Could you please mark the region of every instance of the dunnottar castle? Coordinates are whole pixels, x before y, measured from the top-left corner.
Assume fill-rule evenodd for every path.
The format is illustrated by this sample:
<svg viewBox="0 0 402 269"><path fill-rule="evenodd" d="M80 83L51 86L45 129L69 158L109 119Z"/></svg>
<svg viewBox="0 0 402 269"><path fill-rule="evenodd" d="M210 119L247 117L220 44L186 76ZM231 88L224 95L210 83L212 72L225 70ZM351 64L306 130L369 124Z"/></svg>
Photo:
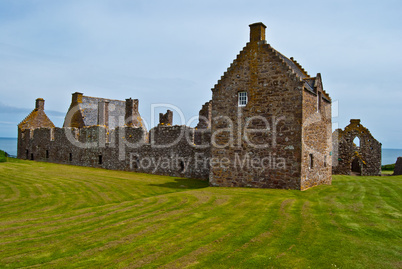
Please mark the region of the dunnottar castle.
<svg viewBox="0 0 402 269"><path fill-rule="evenodd" d="M373 138L368 130L355 120L343 131L339 129L332 135L331 126L331 97L324 91L320 73L313 77L308 74L296 60L283 55L267 43L265 36L266 26L262 23L250 24L250 40L237 56L212 90L212 100L204 104L199 112L199 122L195 128L182 125L173 125L173 114L170 110L159 115L159 124L147 131L139 111L139 100L130 98L124 101L90 97L78 92L72 93L72 100L62 128L55 127L44 111L44 99L37 99L35 108L18 126L18 158L59 163L209 180L211 186L296 189L303 190L321 184L331 184L332 171L343 174L358 173L365 175L380 175L381 144ZM352 142L358 136L361 142L358 146Z"/></svg>

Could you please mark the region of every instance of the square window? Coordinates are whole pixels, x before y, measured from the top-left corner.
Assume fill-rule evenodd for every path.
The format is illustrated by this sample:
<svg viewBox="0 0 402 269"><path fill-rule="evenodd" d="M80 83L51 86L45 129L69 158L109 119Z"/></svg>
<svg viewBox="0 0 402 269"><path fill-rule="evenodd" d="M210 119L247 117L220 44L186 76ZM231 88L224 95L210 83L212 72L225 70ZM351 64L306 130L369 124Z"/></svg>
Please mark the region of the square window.
<svg viewBox="0 0 402 269"><path fill-rule="evenodd" d="M239 92L238 95L238 105L241 106L246 106L248 100L247 99L247 92Z"/></svg>

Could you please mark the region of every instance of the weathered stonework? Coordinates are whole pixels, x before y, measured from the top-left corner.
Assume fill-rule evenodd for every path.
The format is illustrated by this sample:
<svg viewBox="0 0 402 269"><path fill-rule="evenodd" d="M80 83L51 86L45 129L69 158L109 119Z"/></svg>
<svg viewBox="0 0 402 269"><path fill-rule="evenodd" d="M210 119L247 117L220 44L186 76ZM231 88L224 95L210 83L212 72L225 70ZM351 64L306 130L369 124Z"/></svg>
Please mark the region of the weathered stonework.
<svg viewBox="0 0 402 269"><path fill-rule="evenodd" d="M145 128L138 110L138 99L127 99L123 101L89 97L77 92L73 94L71 105L65 119L64 128L57 128L43 117L44 112L37 116L33 115L19 125L18 158L60 163L192 178L209 179L211 186L274 188L303 190L319 184L331 184L331 99L323 89L320 73L311 78L294 58L289 59L271 47L265 40L265 26L261 23L250 24L250 40L212 90L212 100L204 104L199 113L199 121L196 128L185 126L172 126L173 114L170 110L159 115L159 124L148 132ZM38 109L43 112L43 106Z"/></svg>
<svg viewBox="0 0 402 269"><path fill-rule="evenodd" d="M402 175L402 157L398 157L396 162L395 165L394 171L393 175Z"/></svg>
<svg viewBox="0 0 402 269"><path fill-rule="evenodd" d="M49 128L53 128L55 127L53 123L49 119L44 111L44 106L45 100L41 98L37 98L39 99L36 99L35 108L18 126L19 129L27 129L32 130L38 128L44 127Z"/></svg>
<svg viewBox="0 0 402 269"><path fill-rule="evenodd" d="M18 158L74 165L97 167L109 169L132 171L191 178L208 179L209 169L210 148L194 145L194 129L186 126L172 126L165 123L166 117L161 117L162 122L148 133L143 127L132 127L134 122L141 122L138 112L133 120L132 111L138 111L138 99L133 110L133 102L127 102L126 117L127 126L121 126L111 129L106 125L96 125L84 126L80 128L70 127L56 128L53 124L53 128L18 128ZM102 107L104 102L98 97L99 101L98 111L91 111L102 121L105 117L105 111ZM87 106L86 115L90 117L90 110L96 106ZM171 124L172 115L168 110L167 114ZM84 123L79 115L75 118ZM80 104L85 107L85 102ZM38 122L34 118L33 123ZM114 115L120 117L123 115Z"/></svg>
<svg viewBox="0 0 402 269"><path fill-rule="evenodd" d="M333 174L341 174L348 175L352 174L366 176L376 176L381 175L381 143L376 140L371 134L370 131L361 124L359 119L351 119L349 124L344 130L340 129L335 130L333 134ZM361 144L355 144L354 141L356 136Z"/></svg>
<svg viewBox="0 0 402 269"><path fill-rule="evenodd" d="M250 40L212 90L212 135L211 158L228 161L226 166L211 166L210 183L214 186L235 186L268 188L305 189L320 184L331 184L331 161L329 157L331 149L331 99L323 89L320 75L311 78L293 59L288 59L265 42L265 26L261 23L251 25ZM239 106L239 97L244 91L249 99L245 106ZM309 166L310 156L315 159L313 165Z"/></svg>

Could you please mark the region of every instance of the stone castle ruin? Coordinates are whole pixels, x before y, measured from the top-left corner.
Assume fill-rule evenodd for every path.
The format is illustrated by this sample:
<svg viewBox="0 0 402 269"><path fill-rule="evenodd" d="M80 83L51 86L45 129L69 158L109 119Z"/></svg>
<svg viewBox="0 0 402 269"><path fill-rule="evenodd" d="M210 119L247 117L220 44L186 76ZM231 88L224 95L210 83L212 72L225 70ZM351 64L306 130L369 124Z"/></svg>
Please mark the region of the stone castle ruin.
<svg viewBox="0 0 402 269"><path fill-rule="evenodd" d="M139 101L131 98L124 101L90 97L77 92L72 94L72 101L62 128L55 127L44 112L44 99L37 99L35 109L18 126L18 158L59 163L157 174L209 180L211 186L274 188L303 190L321 184L331 184L332 159L331 154L332 135L331 126L331 97L324 91L320 73L312 78L295 59L284 56L265 41L265 25L261 23L250 24L250 40L212 90L212 100L204 104L199 113L199 122L195 128L182 125L173 125L173 112L160 113L158 125L147 131L138 109Z"/></svg>
<svg viewBox="0 0 402 269"><path fill-rule="evenodd" d="M396 161L394 170L393 175L402 175L402 157L398 157Z"/></svg>
<svg viewBox="0 0 402 269"><path fill-rule="evenodd" d="M376 140L371 134L370 131L361 124L359 119L351 119L349 124L344 130L338 129L333 132L333 174L353 175L372 176L377 176L381 175L381 143Z"/></svg>

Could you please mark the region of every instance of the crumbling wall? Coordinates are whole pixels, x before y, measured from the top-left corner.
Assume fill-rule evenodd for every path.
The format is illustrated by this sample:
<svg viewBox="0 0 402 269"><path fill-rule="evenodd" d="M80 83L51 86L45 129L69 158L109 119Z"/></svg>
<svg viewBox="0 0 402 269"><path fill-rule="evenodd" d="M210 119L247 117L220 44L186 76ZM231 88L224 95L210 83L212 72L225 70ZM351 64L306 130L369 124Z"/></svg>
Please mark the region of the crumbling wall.
<svg viewBox="0 0 402 269"><path fill-rule="evenodd" d="M199 121L196 127L195 126L194 137L194 144L206 147L210 147L211 135L211 131L212 109L212 101L209 101L204 104L199 112Z"/></svg>
<svg viewBox="0 0 402 269"><path fill-rule="evenodd" d="M338 129L333 133L333 147L334 151L333 158L333 166L332 170L333 174L341 174L348 175L352 174L352 168L354 168L354 174L365 176L376 176L381 175L381 143L376 140L371 134L369 130L360 123L360 119L351 119L349 124L344 130ZM355 145L353 141L358 136L361 145Z"/></svg>
<svg viewBox="0 0 402 269"><path fill-rule="evenodd" d="M119 127L111 131L103 126L93 126L84 128L39 128L32 131L28 129L20 131L18 143L19 153L18 158L57 163L121 170L141 172L164 175L203 179L207 181L209 174L210 147L199 147L193 143L194 135L194 129L186 126L157 126L150 131L154 134L155 143L148 143L147 138L147 133L143 128L129 127Z"/></svg>
<svg viewBox="0 0 402 269"><path fill-rule="evenodd" d="M395 165L394 171L393 175L402 175L402 157L398 157L396 162Z"/></svg>

